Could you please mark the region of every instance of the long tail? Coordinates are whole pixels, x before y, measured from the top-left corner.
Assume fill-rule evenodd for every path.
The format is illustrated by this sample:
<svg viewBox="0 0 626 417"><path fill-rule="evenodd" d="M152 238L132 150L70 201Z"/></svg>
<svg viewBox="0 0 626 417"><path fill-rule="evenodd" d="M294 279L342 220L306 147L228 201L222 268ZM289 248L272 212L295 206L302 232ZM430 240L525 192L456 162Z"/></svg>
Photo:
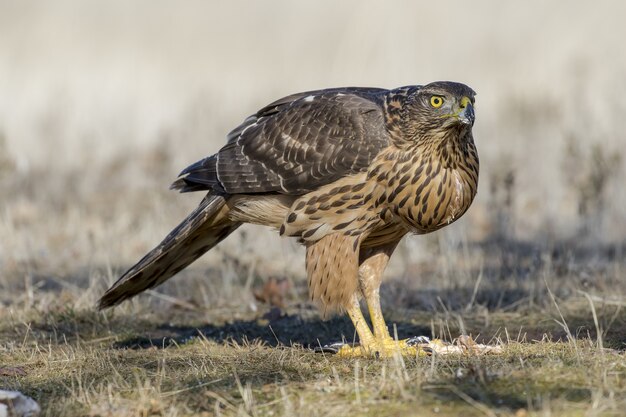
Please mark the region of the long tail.
<svg viewBox="0 0 626 417"><path fill-rule="evenodd" d="M164 240L124 274L118 280L102 297L99 301L98 308L103 309L116 305L129 298L145 290L159 285L186 267L203 254L212 248L242 224L229 220L228 215L229 210L224 196L208 194L194 211L180 224L166 236Z"/></svg>

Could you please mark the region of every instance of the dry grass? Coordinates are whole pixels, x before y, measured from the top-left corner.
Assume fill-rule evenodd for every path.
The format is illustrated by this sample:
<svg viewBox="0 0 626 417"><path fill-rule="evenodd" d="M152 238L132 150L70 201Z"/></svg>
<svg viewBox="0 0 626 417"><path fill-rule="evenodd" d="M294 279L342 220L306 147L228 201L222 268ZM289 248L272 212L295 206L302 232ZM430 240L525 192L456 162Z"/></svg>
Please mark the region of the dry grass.
<svg viewBox="0 0 626 417"><path fill-rule="evenodd" d="M626 234L625 139L626 56L622 52L624 4L616 0L597 6L581 1L494 3L481 0L452 5L434 2L328 2L316 5L276 0L268 2L186 2L175 9L151 1L108 3L65 1L51 6L26 2L0 2L0 388L18 389L38 400L47 416L318 415L457 415L574 416L619 415L626 406L626 321L625 238ZM318 344L353 338L353 330L345 317L323 322L306 299L302 248L259 227L245 227L167 284L108 313L95 313L95 302L109 284L164 236L198 202L199 195L175 195L166 188L184 166L216 150L227 131L260 106L284 94L321 87L344 85L396 86L447 78L466 82L478 91L477 142L482 159L479 197L464 219L434 235L406 239L393 259L382 293L384 308L400 337L426 334L449 340L463 333L506 347L503 355L348 361L311 352ZM272 278L280 280L282 311L258 301L259 287Z"/></svg>
<svg viewBox="0 0 626 417"><path fill-rule="evenodd" d="M504 354L491 356L431 357L379 360L346 360L313 352L299 344L282 345L262 330L269 325L252 315L234 324L198 325L206 320L196 312L196 322L187 314L183 325L166 324L147 312L132 320L127 316L66 309L53 313L32 312L18 321L9 313L0 330L2 345L0 364L13 368L0 377L2 387L20 390L40 401L46 415L135 416L232 415L400 415L556 415L619 415L626 404L626 360L622 353L598 345L621 345L620 337L597 338L588 311L565 312L565 321L557 323L545 312L528 315L472 312L462 315L466 332L490 337L505 347ZM301 334L291 318L272 319L269 323L279 338L294 336L302 341L314 336L327 337L335 331L323 332L324 324L314 319L304 325L317 335ZM458 323L445 314L426 315L419 312L405 312L402 317L423 325L430 319L442 325L446 333L459 334ZM626 333L625 315L613 306L598 309L599 322L612 321L611 334ZM527 331L538 333L537 327L548 333L539 340L532 340ZM260 340L247 342L241 338L256 333L260 335ZM400 323L399 334L407 333L408 323ZM306 316L312 313L306 310L289 312ZM548 335L561 336L561 341L551 341ZM571 334L560 325L566 323L575 334ZM328 327L347 327L343 321ZM241 314L241 310L233 309L225 314Z"/></svg>

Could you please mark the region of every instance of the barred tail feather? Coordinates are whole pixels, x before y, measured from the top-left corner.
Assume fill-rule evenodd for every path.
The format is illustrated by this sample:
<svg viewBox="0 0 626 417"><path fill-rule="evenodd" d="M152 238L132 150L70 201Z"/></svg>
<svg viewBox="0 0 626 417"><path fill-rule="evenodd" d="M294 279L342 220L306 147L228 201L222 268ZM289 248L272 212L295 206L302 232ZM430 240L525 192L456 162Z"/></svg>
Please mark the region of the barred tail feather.
<svg viewBox="0 0 626 417"><path fill-rule="evenodd" d="M157 246L126 272L118 280L99 300L98 308L103 309L114 306L130 298L147 289L158 286L190 264L203 254L212 248L239 227L241 223L229 220L228 215L229 210L224 195L213 195L209 194L203 200L198 207Z"/></svg>

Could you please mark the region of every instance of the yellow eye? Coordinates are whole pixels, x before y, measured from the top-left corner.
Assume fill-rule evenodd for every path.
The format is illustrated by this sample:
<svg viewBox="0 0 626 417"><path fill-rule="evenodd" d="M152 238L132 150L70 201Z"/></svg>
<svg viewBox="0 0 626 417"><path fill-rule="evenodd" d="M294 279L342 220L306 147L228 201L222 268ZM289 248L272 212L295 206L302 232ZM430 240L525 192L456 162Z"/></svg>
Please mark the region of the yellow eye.
<svg viewBox="0 0 626 417"><path fill-rule="evenodd" d="M434 108L438 108L442 106L444 101L443 97L434 95L430 99L430 103Z"/></svg>

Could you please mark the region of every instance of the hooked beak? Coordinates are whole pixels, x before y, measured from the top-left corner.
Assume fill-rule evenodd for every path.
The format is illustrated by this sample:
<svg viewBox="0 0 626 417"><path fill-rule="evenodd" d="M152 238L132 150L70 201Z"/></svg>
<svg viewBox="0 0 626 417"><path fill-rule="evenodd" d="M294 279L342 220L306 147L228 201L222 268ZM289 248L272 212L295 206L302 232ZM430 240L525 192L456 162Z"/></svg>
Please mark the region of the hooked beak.
<svg viewBox="0 0 626 417"><path fill-rule="evenodd" d="M459 105L460 109L457 115L458 118L461 123L473 126L475 119L475 115L474 108L471 101L468 97L464 96L460 101Z"/></svg>

